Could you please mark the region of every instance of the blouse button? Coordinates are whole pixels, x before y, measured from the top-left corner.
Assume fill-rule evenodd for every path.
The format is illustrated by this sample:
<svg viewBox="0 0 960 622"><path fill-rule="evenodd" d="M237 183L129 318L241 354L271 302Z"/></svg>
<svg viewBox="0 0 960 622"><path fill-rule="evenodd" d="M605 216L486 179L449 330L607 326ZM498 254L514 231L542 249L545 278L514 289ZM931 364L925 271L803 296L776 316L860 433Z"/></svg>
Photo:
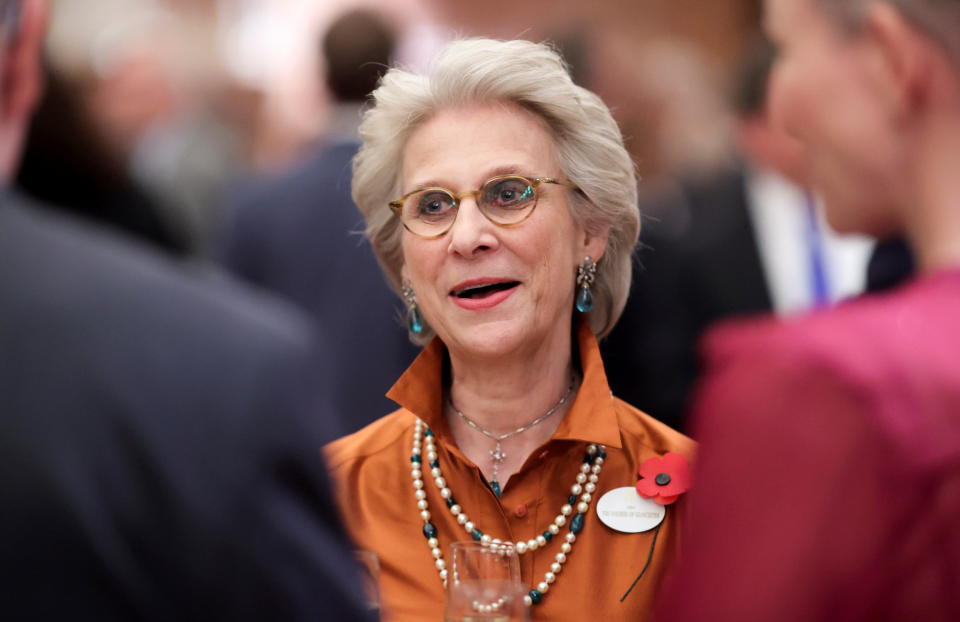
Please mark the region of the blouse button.
<svg viewBox="0 0 960 622"><path fill-rule="evenodd" d="M527 512L527 508L525 504L521 504L515 508L514 513L515 517L522 518L526 516Z"/></svg>

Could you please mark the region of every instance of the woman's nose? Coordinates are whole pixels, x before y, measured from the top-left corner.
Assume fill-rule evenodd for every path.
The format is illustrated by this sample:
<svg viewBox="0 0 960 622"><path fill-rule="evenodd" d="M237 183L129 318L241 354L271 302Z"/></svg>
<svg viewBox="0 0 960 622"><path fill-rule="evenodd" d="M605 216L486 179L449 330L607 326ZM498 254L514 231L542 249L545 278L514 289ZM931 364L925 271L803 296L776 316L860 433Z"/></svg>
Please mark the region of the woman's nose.
<svg viewBox="0 0 960 622"><path fill-rule="evenodd" d="M470 196L462 199L458 207L458 212L453 225L448 233L449 237L448 251L469 258L483 251L496 248L499 244L495 230L496 226L486 218L480 210L475 197Z"/></svg>

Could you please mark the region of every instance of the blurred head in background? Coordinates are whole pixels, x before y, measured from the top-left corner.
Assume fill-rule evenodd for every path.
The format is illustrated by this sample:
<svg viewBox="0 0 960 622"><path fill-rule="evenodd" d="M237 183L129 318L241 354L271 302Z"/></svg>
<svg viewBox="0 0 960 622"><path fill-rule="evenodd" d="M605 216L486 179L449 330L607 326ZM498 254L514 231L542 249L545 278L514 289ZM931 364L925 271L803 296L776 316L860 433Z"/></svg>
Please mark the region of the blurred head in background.
<svg viewBox="0 0 960 622"><path fill-rule="evenodd" d="M382 19L370 11L359 9L348 12L337 18L323 36L321 44L322 56L326 66L326 83L332 97L336 102L363 102L376 87L381 76L387 69L394 53L395 39L393 32Z"/></svg>
<svg viewBox="0 0 960 622"><path fill-rule="evenodd" d="M176 115L181 108L188 105L187 65L203 65L203 59L195 53L184 24L163 2L156 0L89 0L83 3L61 2L52 5L51 26L46 45L51 66L78 96L116 156L124 160L131 156L143 136L153 127Z"/></svg>
<svg viewBox="0 0 960 622"><path fill-rule="evenodd" d="M367 9L353 9L342 14L333 21L320 40L320 60L326 69L324 78L331 104L325 127L324 136L327 141L336 142L343 140L357 142L361 114L360 107L377 86L380 79L394 57L396 49L396 36L391 26L382 15Z"/></svg>
<svg viewBox="0 0 960 622"><path fill-rule="evenodd" d="M738 147L752 164L773 170L803 188L808 185L802 144L772 119L768 107L768 91L770 75L777 52L768 39L760 38L751 45L743 59L736 77L733 98L733 106L736 113L735 138Z"/></svg>
<svg viewBox="0 0 960 622"><path fill-rule="evenodd" d="M957 149L960 113L960 0L767 0L766 28L780 50L771 85L771 114L804 143L811 183L826 201L828 221L840 232L860 231L882 238L903 229L914 230L920 205L930 203L933 178L944 165L943 155Z"/></svg>
<svg viewBox="0 0 960 622"><path fill-rule="evenodd" d="M46 25L47 7L45 0L0 0L0 87L0 183L7 184L18 166L27 129L42 90L41 52Z"/></svg>
<svg viewBox="0 0 960 622"><path fill-rule="evenodd" d="M586 86L597 93L609 104L621 126L644 183L642 191L649 192L656 182L672 179L676 175L708 175L729 161L731 116L719 82L720 72L713 69L702 49L683 39L662 36L648 37L638 43L628 38L612 36L602 33L590 39L589 57L590 79Z"/></svg>

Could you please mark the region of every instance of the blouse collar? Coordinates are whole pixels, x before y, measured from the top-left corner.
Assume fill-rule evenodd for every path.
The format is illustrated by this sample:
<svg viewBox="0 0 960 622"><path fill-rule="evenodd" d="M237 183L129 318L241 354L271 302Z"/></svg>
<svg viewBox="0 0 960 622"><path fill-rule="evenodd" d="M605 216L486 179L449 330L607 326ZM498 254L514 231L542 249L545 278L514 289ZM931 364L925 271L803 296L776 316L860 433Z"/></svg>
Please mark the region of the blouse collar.
<svg viewBox="0 0 960 622"><path fill-rule="evenodd" d="M608 447L621 448L621 440L613 396L606 377L597 341L586 321L578 321L577 334L583 380L572 405L550 440L571 440L602 444ZM444 396L442 382L445 347L439 338L434 338L423 350L387 393L388 397L417 416L440 435L447 435L449 431L444 413Z"/></svg>

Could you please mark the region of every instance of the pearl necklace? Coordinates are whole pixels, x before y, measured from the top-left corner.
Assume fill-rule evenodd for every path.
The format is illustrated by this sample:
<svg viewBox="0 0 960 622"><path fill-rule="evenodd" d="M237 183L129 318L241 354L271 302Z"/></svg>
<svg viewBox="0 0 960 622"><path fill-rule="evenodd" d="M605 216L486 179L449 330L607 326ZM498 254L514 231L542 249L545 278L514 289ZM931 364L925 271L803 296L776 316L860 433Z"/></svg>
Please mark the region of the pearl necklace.
<svg viewBox="0 0 960 622"><path fill-rule="evenodd" d="M485 545L512 548L522 555L546 546L569 520L569 531L565 536L553 563L541 582L524 597L525 605L531 606L539 603L560 574L579 532L583 529L589 505L596 490L600 472L606 457L605 447L601 445L589 445L567 503L543 533L525 542L521 541L515 543L494 538L478 529L458 503L442 476L433 432L418 418L414 426L411 461L412 465L411 475L420 516L424 523L422 533L426 539L443 585L447 586L448 572L439 544L437 528L433 525L423 481L422 465L425 457L435 484L451 513L472 539Z"/></svg>
<svg viewBox="0 0 960 622"><path fill-rule="evenodd" d="M502 441L521 433L525 432L543 422L555 413L565 403L572 393L577 382L573 377L566 391L559 401L542 415L522 426L504 434L496 434L485 429L458 409L453 402L452 398L448 398L448 403L453 410L467 425L495 442L495 448L490 453L492 460L492 475L489 485L499 499L501 495L501 486L499 480L499 469L507 454L502 451Z"/></svg>

